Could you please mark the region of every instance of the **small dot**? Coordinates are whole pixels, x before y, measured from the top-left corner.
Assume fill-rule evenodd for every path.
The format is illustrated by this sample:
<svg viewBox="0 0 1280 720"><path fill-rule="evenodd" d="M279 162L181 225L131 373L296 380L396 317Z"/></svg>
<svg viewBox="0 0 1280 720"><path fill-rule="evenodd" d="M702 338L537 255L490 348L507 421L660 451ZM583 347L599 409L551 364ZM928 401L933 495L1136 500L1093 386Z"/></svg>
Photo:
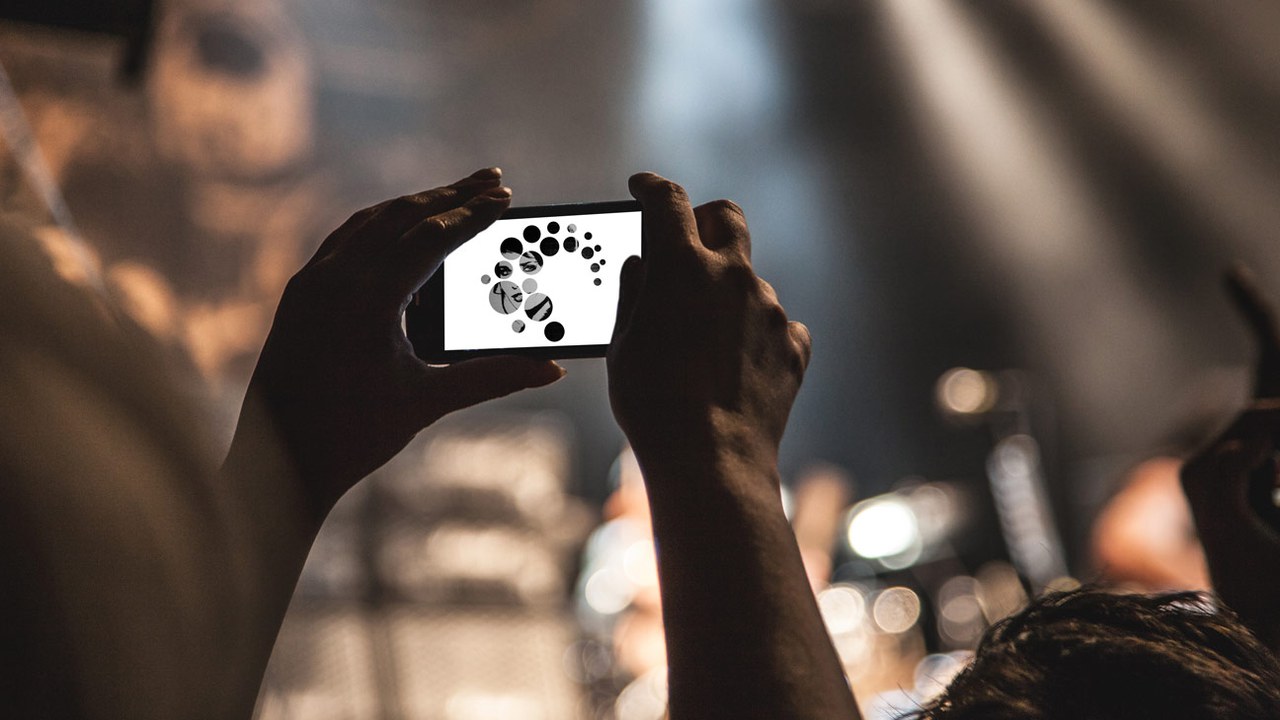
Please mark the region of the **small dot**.
<svg viewBox="0 0 1280 720"><path fill-rule="evenodd" d="M587 231L584 235L584 239L588 240L592 239L592 233Z"/></svg>
<svg viewBox="0 0 1280 720"><path fill-rule="evenodd" d="M550 234L554 234L559 232L560 227L558 223L553 221L547 225L547 232Z"/></svg>
<svg viewBox="0 0 1280 720"><path fill-rule="evenodd" d="M571 224L567 226L567 231L571 233L576 232L576 225L572 224Z"/></svg>
<svg viewBox="0 0 1280 720"><path fill-rule="evenodd" d="M541 237L539 229L535 225L530 225L525 228L523 235L526 241L532 243L538 241Z"/></svg>
<svg viewBox="0 0 1280 720"><path fill-rule="evenodd" d="M524 321L520 320L515 320L512 324L512 328L516 333L520 333L524 331L525 325Z"/></svg>
<svg viewBox="0 0 1280 720"><path fill-rule="evenodd" d="M599 260L599 264L602 266L606 264L606 260L602 258Z"/></svg>
<svg viewBox="0 0 1280 720"><path fill-rule="evenodd" d="M487 275L482 275L481 280L482 284L487 284L491 282L491 278L490 276L486 274Z"/></svg>
<svg viewBox="0 0 1280 720"><path fill-rule="evenodd" d="M583 258L588 259L592 258L594 254L594 250L589 247L584 247L581 252Z"/></svg>
<svg viewBox="0 0 1280 720"><path fill-rule="evenodd" d="M594 246L594 251L598 252L601 250L601 246L599 245Z"/></svg>
<svg viewBox="0 0 1280 720"><path fill-rule="evenodd" d="M593 263L590 267L591 271L594 272L598 272L600 269L600 264L598 263Z"/></svg>
<svg viewBox="0 0 1280 720"><path fill-rule="evenodd" d="M522 287L526 294L530 294L535 292L537 288L537 282L532 278L528 278L523 282Z"/></svg>
<svg viewBox="0 0 1280 720"><path fill-rule="evenodd" d="M553 342L557 342L563 338L565 333L564 327L558 322L550 322L545 328L544 333L546 338Z"/></svg>
<svg viewBox="0 0 1280 720"><path fill-rule="evenodd" d="M602 282L600 278L597 278L593 280L595 286L600 286Z"/></svg>

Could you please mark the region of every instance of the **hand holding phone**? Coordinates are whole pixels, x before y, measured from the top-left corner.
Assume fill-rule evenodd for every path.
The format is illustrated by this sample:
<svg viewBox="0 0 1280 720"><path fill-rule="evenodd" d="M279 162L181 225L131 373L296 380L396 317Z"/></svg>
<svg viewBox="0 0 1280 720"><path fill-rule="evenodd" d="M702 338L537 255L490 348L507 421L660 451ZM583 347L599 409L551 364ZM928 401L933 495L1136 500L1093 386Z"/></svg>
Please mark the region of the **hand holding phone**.
<svg viewBox="0 0 1280 720"><path fill-rule="evenodd" d="M406 309L406 331L418 357L432 363L447 363L479 356L517 354L543 358L603 357L613 332L619 293L619 273L626 258L643 254L640 204L634 201L511 208L490 226L453 252Z"/></svg>

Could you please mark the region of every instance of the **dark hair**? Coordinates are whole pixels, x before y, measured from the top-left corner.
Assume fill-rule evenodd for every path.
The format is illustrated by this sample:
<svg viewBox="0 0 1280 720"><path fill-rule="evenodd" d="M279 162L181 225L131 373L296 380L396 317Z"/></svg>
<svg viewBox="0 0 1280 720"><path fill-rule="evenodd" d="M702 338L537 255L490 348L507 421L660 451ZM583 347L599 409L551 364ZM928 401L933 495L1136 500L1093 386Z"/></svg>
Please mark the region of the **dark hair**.
<svg viewBox="0 0 1280 720"><path fill-rule="evenodd" d="M1280 665L1266 647L1228 611L1218 607L1212 598L1196 593L1156 595L1118 595L1094 589L1048 594L1020 612L994 625L984 635L971 666L957 676L943 695L909 717L925 720L1013 720L1181 718L1193 719L1280 718Z"/></svg>

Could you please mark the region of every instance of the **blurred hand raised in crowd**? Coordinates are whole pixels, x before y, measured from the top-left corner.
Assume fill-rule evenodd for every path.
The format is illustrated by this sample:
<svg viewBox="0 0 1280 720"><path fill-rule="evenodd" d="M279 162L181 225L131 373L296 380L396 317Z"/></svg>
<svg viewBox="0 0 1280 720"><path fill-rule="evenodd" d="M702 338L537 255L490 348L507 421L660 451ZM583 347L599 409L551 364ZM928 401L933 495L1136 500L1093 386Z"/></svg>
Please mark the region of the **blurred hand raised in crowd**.
<svg viewBox="0 0 1280 720"><path fill-rule="evenodd" d="M1230 296L1250 327L1258 348L1253 401L1225 432L1182 466L1182 485L1191 506L1216 592L1264 642L1274 649L1280 648L1280 515L1274 500L1277 476L1276 452L1280 444L1280 339L1273 310L1246 269L1237 266L1225 278Z"/></svg>
<svg viewBox="0 0 1280 720"><path fill-rule="evenodd" d="M550 384L564 374L555 363L516 357L485 358L434 368L417 359L403 331L400 318L411 297L436 270L451 251L496 220L510 203L510 190L501 186L500 170L487 168L448 186L397 198L357 212L323 242L316 254L288 283L252 379L232 456L244 446L245 421L253 411L262 411L275 431L317 512L322 515L349 487L393 457L420 430L449 412L522 389ZM260 430L260 422L248 422L248 433Z"/></svg>

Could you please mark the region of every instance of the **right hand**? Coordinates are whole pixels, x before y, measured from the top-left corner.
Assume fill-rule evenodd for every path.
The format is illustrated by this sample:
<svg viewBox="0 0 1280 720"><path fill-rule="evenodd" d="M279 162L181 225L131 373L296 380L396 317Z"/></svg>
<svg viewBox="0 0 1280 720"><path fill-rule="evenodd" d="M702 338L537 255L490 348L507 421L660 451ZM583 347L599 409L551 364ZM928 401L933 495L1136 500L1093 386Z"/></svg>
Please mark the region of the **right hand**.
<svg viewBox="0 0 1280 720"><path fill-rule="evenodd" d="M752 272L747 224L738 205L722 200L692 208L683 188L650 172L631 177L631 193L643 205L647 253L644 259L630 258L623 268L617 322L608 355L609 392L614 413L644 466L667 461L683 464L716 461L726 450L748 461L776 464L778 445L810 357L811 341L805 325L789 321L771 286Z"/></svg>

